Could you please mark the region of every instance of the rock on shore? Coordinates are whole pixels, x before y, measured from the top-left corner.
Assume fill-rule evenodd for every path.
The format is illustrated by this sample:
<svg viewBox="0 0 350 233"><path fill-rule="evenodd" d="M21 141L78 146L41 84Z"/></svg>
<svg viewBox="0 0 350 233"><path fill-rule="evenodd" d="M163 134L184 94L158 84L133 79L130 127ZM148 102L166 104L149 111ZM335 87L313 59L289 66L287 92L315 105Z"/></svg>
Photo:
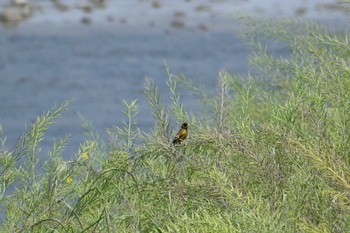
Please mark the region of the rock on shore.
<svg viewBox="0 0 350 233"><path fill-rule="evenodd" d="M11 23L16 23L25 19L31 16L33 11L33 7L32 6L28 4L27 0L12 0L10 5L4 7L4 8L0 13L0 20L1 22L10 24Z"/></svg>

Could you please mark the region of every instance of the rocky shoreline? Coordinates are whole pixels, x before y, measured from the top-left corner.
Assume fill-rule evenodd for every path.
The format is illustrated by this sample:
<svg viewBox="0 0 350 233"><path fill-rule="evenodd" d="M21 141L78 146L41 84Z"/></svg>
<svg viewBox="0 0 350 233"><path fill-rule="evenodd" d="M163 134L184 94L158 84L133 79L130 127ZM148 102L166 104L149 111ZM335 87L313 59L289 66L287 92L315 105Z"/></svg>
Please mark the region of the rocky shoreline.
<svg viewBox="0 0 350 233"><path fill-rule="evenodd" d="M316 0L308 1L297 0L292 2L287 1L283 2L276 0L270 0L262 2L258 0L248 0L244 1L240 0L185 0L181 1L149 0L112 1L104 0L83 0L79 1L51 0L46 1L32 0L3 0L0 6L0 22L4 25L17 25L25 21L30 22L35 21L48 21L52 20L56 22L63 21L72 23L77 22L83 24L91 24L98 22L115 23L122 25L139 25L153 27L166 24L165 26L178 29L194 27L201 30L209 30L213 27L218 27L210 22L227 17L235 12L245 12L274 17L289 16L316 19L347 19L350 11L349 4L341 4L335 0L326 0L320 1Z"/></svg>
<svg viewBox="0 0 350 233"><path fill-rule="evenodd" d="M26 20L32 16L36 12L43 8L40 4L30 2L29 0L9 0L9 2L4 4L0 12L0 22L6 25L11 25L20 23L22 21ZM106 7L105 0L91 0L89 1L77 3L75 7L82 10L86 12L92 12L93 9L98 8L102 8ZM51 0L52 6L57 10L61 12L68 11L72 6L66 4L60 0Z"/></svg>

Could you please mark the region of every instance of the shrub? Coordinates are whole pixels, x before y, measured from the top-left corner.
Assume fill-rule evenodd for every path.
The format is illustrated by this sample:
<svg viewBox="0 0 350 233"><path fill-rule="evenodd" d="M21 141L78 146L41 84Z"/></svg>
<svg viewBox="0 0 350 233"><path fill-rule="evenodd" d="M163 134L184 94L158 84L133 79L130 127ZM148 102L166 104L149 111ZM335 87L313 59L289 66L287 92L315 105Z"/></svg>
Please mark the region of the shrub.
<svg viewBox="0 0 350 233"><path fill-rule="evenodd" d="M123 102L125 119L119 127L113 127L109 130L110 140L104 143L92 135L80 147L76 157L70 161L65 161L62 156L68 137L56 141L43 167L37 167L40 144L48 127L67 107L67 102L53 108L36 121L29 132L22 135L11 150L1 152L1 207L6 216L0 228L3 232L31 231L38 232L272 232L350 232L349 198L350 188L350 92L349 43L346 31L330 31L319 24L292 20L273 22L268 19L257 19L245 16L243 21L246 25L242 31L242 37L254 48L249 60L256 69L248 76L228 74L225 70L220 71L217 83L217 96L209 97L196 82L173 74L167 69L169 78L167 82L171 96L171 104L165 106L156 86L150 78L145 79L146 96L155 124L154 131L147 133L141 132L137 125L137 101ZM190 88L199 98L204 113L197 116L186 110L180 101L179 88ZM179 125L185 121L190 124L190 133L186 143L172 146L172 125ZM283 58L274 55L273 49L276 44L288 45L292 54Z"/></svg>

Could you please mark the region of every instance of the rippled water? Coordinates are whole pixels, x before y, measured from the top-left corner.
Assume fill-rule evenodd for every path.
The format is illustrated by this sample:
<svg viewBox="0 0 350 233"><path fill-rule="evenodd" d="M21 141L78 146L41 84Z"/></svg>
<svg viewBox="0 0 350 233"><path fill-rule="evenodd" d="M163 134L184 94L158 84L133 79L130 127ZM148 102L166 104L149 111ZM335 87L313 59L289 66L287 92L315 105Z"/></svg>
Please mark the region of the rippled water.
<svg viewBox="0 0 350 233"><path fill-rule="evenodd" d="M165 98L169 98L170 93L164 88L167 77L164 63L165 59L173 73L179 73L199 81L211 91L215 90L215 82L220 69L224 68L233 73L244 73L248 71L247 58L248 50L237 35L237 23L228 17L223 21L211 19L212 15L206 14L211 27L209 31L185 28L160 30L149 26L129 27L128 24L121 26L99 26L98 24L86 25L66 23L57 24L43 21L38 23L36 18L20 27L8 28L0 28L0 122L3 126L3 135L7 137L7 149L11 147L22 132L32 124L38 115L47 110L55 103L72 98L74 102L67 113L50 128L43 144L44 152L48 150L54 139L71 133L71 141L65 157L69 158L78 150L78 146L83 140L83 129L77 112L90 122L102 138L106 138L106 129L120 122L123 117L120 111L123 99L130 100L137 99L139 104L139 125L142 130L148 131L152 129L153 121L148 111L144 95L144 76L150 76L155 80ZM188 109L193 108L193 100L189 95L183 99ZM55 19L59 16L45 14L47 18ZM288 52L287 48L281 48L280 53ZM192 21L186 18L186 23Z"/></svg>
<svg viewBox="0 0 350 233"><path fill-rule="evenodd" d="M92 122L95 129L103 136L107 128L119 123L123 117L120 112L122 100L138 99L140 110L139 122L141 129L148 131L152 128L153 122L148 112L144 94L144 76L149 76L155 80L165 98L171 94L164 88L167 77L164 62L165 59L173 73L181 73L188 77L196 79L208 87L213 87L219 70L224 67L231 72L247 72L247 51L233 30L210 32L195 32L177 31L169 33L142 31L125 33L118 31L108 31L90 32L81 36L69 33L51 36L27 32L11 32L0 38L0 94L1 122L9 143L13 143L24 129L26 124L32 123L40 113L48 109L56 102L73 98L73 104L70 109L58 123L49 130L47 143L51 143L52 139L67 134L72 134L72 143L76 147L82 139L82 127L77 112L81 113L85 119ZM190 102L185 98L183 102Z"/></svg>

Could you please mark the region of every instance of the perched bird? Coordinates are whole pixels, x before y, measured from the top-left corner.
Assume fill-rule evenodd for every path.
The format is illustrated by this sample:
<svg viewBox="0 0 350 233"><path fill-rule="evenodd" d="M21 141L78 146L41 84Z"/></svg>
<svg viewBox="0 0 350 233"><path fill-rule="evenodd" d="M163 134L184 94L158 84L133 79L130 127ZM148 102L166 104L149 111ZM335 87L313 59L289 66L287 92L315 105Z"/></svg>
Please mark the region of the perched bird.
<svg viewBox="0 0 350 233"><path fill-rule="evenodd" d="M172 143L175 144L181 144L186 138L188 134L188 130L189 124L187 123L183 123L175 138L174 138Z"/></svg>

